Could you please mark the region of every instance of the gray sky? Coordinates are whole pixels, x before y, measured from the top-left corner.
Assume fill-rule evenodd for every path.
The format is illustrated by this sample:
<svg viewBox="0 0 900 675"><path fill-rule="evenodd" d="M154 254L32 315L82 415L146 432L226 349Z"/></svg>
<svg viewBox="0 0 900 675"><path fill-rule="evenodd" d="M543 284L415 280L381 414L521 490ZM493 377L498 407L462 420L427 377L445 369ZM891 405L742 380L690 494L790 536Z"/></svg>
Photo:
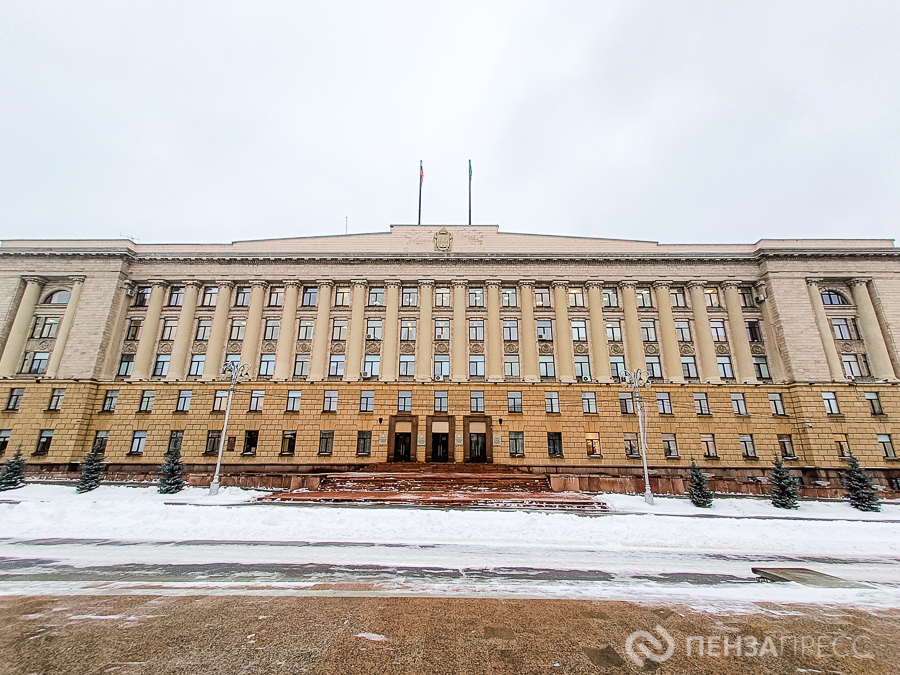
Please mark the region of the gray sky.
<svg viewBox="0 0 900 675"><path fill-rule="evenodd" d="M385 231L390 223L416 223L419 159L424 160L423 224L467 222L467 159L473 160L473 223L499 223L502 230L685 242L736 242L768 237L896 237L900 205L900 3L893 1L729 2L559 2L319 2L147 1L69 2L0 0L0 237L70 238L134 236L142 242L214 241L343 233L346 215L350 232Z"/></svg>

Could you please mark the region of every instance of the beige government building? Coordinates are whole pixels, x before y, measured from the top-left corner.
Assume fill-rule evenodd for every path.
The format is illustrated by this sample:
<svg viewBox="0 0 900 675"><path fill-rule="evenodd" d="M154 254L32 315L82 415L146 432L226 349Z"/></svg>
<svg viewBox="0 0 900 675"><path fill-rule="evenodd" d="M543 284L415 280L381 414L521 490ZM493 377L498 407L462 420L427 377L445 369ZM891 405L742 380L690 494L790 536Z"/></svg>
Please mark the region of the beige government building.
<svg viewBox="0 0 900 675"><path fill-rule="evenodd" d="M229 381L222 373L225 362L247 363L251 371L236 389L225 440L224 471L228 476L286 476L397 462L510 464L533 472L617 477L640 473L637 415L632 393L618 381L624 371L647 370L652 379L641 395L648 409L647 458L655 476L683 475L693 456L710 475L739 482L758 481L777 453L808 486L834 485L851 451L885 488L900 488L896 443L900 429L900 251L891 240L766 240L744 245L668 245L645 241L505 233L496 226L393 226L389 232L210 244L139 245L127 240L4 240L0 249L0 450L5 460L21 445L32 474L60 475L72 471L91 448L104 451L111 476L152 475L168 449L178 444L191 473L211 475L222 434Z"/></svg>

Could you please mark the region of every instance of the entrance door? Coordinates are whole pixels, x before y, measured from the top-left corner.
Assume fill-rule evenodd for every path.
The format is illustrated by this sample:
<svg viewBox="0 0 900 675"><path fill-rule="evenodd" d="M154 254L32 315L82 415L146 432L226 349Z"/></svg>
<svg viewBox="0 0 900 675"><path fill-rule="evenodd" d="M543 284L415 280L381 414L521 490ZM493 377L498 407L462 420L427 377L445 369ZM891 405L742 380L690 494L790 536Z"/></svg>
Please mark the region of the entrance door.
<svg viewBox="0 0 900 675"><path fill-rule="evenodd" d="M433 462L447 462L449 459L449 433L432 433L432 450L431 457Z"/></svg>
<svg viewBox="0 0 900 675"><path fill-rule="evenodd" d="M411 433L395 433L394 452L394 461L401 462L407 462L411 461Z"/></svg>
<svg viewBox="0 0 900 675"><path fill-rule="evenodd" d="M469 462L479 462L483 463L487 461L486 444L486 433L469 433Z"/></svg>

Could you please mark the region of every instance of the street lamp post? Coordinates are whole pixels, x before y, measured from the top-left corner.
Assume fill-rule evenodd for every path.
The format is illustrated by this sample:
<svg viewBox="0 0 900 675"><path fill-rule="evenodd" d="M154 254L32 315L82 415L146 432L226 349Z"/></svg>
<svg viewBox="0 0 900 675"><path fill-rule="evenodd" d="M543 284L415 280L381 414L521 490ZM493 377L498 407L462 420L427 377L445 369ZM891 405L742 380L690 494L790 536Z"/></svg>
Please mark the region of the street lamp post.
<svg viewBox="0 0 900 675"><path fill-rule="evenodd" d="M224 422L219 445L217 461L214 476L210 485L209 496L215 496L219 489L219 477L222 458L227 434L227 430L233 394L237 383L241 377L247 374L251 368L251 365L246 363L242 364L235 362L227 362L223 368L223 374L229 374L231 379L227 401Z"/></svg>
<svg viewBox="0 0 900 675"><path fill-rule="evenodd" d="M642 460L645 486L644 497L647 504L653 505L654 501L650 484L646 453L646 411L640 393L640 386L650 386L650 376L649 372L639 369L633 371L625 371L623 377L623 385L632 389L634 393L636 410L639 424L640 452Z"/></svg>

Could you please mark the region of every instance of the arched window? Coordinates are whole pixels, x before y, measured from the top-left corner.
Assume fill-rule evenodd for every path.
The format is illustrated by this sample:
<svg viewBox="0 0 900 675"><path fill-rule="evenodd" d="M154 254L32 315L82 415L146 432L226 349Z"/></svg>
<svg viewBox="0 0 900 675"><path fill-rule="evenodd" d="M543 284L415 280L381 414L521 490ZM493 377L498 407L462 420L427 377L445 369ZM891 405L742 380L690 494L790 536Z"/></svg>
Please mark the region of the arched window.
<svg viewBox="0 0 900 675"><path fill-rule="evenodd" d="M850 303L843 294L830 290L826 290L821 293L823 304L828 305L849 305Z"/></svg>
<svg viewBox="0 0 900 675"><path fill-rule="evenodd" d="M52 293L44 299L44 304L64 305L68 303L70 298L70 291L61 290Z"/></svg>

